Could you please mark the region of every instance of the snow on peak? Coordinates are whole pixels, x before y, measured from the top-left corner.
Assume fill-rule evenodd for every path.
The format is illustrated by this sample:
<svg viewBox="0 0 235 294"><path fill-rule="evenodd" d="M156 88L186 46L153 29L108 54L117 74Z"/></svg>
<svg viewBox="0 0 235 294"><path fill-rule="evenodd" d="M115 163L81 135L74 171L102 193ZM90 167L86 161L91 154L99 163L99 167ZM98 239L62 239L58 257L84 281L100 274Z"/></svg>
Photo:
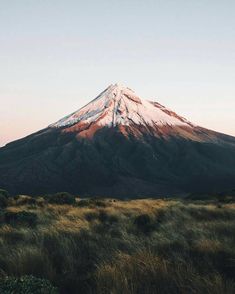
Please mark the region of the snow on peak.
<svg viewBox="0 0 235 294"><path fill-rule="evenodd" d="M94 123L100 126L115 127L113 126L122 125L128 126L133 124L140 125L147 125L151 126L158 125L162 126L167 125L169 126L176 125L192 126L192 124L185 119L179 116L175 113L156 102L153 102L142 99L131 89L121 84L117 83L118 84L112 84L101 93L92 101L77 111L63 118L49 127L56 127L54 128L68 127L78 123L87 124L92 124Z"/></svg>

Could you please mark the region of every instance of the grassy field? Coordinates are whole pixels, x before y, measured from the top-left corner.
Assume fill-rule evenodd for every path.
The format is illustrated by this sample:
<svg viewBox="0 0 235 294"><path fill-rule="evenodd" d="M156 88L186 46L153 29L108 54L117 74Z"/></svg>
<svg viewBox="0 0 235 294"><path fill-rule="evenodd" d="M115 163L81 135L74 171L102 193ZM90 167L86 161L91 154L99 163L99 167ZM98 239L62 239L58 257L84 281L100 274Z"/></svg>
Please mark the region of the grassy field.
<svg viewBox="0 0 235 294"><path fill-rule="evenodd" d="M231 201L221 203L216 200L212 201L172 200L137 200L123 201L108 199L97 199L81 200L77 198L75 203L61 205L48 203L44 198L33 199L29 197L20 196L8 200L6 207L1 209L0 240L0 276L2 280L12 277L20 277L28 275L49 280L53 286L58 288L59 293L142 294L200 293L217 294L225 293L230 294L235 293L235 204Z"/></svg>

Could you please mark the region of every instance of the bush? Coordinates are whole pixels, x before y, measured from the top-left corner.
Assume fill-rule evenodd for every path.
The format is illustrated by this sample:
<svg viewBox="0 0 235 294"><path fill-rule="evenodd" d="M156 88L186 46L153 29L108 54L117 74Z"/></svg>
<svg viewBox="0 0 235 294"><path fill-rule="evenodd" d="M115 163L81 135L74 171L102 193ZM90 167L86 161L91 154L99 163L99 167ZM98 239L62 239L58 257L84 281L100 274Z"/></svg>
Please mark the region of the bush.
<svg viewBox="0 0 235 294"><path fill-rule="evenodd" d="M0 195L2 195L7 198L9 197L9 195L8 191L4 190L5 189L0 189Z"/></svg>
<svg viewBox="0 0 235 294"><path fill-rule="evenodd" d="M109 213L104 210L100 210L99 213L98 218L101 223L112 224L117 223L118 221L118 217L114 215L109 214Z"/></svg>
<svg viewBox="0 0 235 294"><path fill-rule="evenodd" d="M62 205L64 204L68 204L70 205L75 204L76 200L75 196L72 195L66 192L60 192L55 194L54 194L47 197L47 201L52 204L58 204Z"/></svg>
<svg viewBox="0 0 235 294"><path fill-rule="evenodd" d="M25 211L15 212L7 211L6 213L5 211L4 218L5 222L12 225L18 224L22 224L32 226L36 225L37 221L37 215L34 213Z"/></svg>
<svg viewBox="0 0 235 294"><path fill-rule="evenodd" d="M138 229L139 230L144 233L148 233L152 231L154 228L154 224L150 216L146 214L143 214L138 216L134 219L134 223Z"/></svg>
<svg viewBox="0 0 235 294"><path fill-rule="evenodd" d="M37 204L37 200L34 198L29 196L23 195L19 195L16 199L16 203L14 204L19 205L33 205Z"/></svg>
<svg viewBox="0 0 235 294"><path fill-rule="evenodd" d="M22 294L57 294L58 290L54 287L52 286L48 280L37 278L33 276L24 276L20 278L10 277L8 277L0 280L0 293L3 294L15 294L13 293Z"/></svg>
<svg viewBox="0 0 235 294"><path fill-rule="evenodd" d="M4 208L7 207L8 203L8 199L2 194L0 194L0 208Z"/></svg>
<svg viewBox="0 0 235 294"><path fill-rule="evenodd" d="M107 203L103 200L98 198L89 198L91 199L86 199L80 200L77 205L77 206L82 207L90 207L88 208L103 207L101 208L107 207Z"/></svg>

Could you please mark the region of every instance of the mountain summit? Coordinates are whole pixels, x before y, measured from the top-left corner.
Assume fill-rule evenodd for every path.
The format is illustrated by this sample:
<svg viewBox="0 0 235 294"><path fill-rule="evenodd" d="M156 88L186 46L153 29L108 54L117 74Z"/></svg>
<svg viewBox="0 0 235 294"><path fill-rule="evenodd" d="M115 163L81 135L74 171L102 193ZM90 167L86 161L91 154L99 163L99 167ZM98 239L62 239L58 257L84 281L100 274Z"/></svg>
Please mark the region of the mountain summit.
<svg viewBox="0 0 235 294"><path fill-rule="evenodd" d="M93 100L83 107L71 114L50 125L49 128L61 129L65 133L76 133L78 138L91 138L100 130L107 128L114 128L127 137L134 136L140 138L148 135L158 137L166 137L175 136L182 137L198 141L218 140L217 136L214 138L213 134L195 125L181 116L157 102L146 100L141 98L131 89L123 85L117 83L111 85L102 92Z"/></svg>
<svg viewBox="0 0 235 294"><path fill-rule="evenodd" d="M142 197L195 192L218 191L235 188L235 138L199 127L158 103L140 98L132 89L119 84L115 84L110 86L89 103L73 113L52 124L47 128L20 140L11 143L0 149L0 186L9 190L13 193L25 193L36 194L60 191L67 191L84 195L98 195L124 197Z"/></svg>
<svg viewBox="0 0 235 294"><path fill-rule="evenodd" d="M88 125L94 123L102 127L103 126L112 127L120 125L130 126L134 124L138 125L151 126L177 125L190 126L192 125L184 119L157 103L151 102L140 98L134 91L129 88L119 84L111 85L96 98L88 104L72 114L60 120L50 127L67 127L79 123Z"/></svg>

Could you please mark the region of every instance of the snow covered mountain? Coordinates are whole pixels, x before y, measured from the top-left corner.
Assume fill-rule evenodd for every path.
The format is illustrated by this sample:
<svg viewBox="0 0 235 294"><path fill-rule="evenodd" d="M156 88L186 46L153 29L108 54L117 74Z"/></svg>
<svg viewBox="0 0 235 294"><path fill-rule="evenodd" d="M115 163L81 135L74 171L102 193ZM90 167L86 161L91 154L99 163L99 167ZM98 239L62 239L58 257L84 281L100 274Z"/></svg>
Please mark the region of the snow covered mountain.
<svg viewBox="0 0 235 294"><path fill-rule="evenodd" d="M51 127L65 127L73 125L77 123L88 124L95 123L100 126L115 127L113 126L122 125L129 126L133 124L140 125L149 125L151 126L158 125L162 126L167 125L176 125L191 126L191 123L167 109L162 105L142 99L131 89L119 84L111 85L96 98L88 104L72 114L60 120L56 123L51 125Z"/></svg>
<svg viewBox="0 0 235 294"><path fill-rule="evenodd" d="M50 125L49 128L62 129L66 133L76 133L78 138L91 138L100 130L104 128L114 128L127 137L134 136L139 139L147 135L166 138L174 135L178 137L186 138L197 141L205 141L218 140L218 136L214 136L214 132L208 132L192 123L183 117L176 114L176 113L157 102L145 100L141 98L131 89L120 84L115 84L110 86L101 93L93 100L89 103L75 112Z"/></svg>
<svg viewBox="0 0 235 294"><path fill-rule="evenodd" d="M8 189L14 193L46 193L64 190L85 195L101 195L123 197L165 195L179 193L188 193L198 191L218 191L235 187L235 138L199 127L156 102L152 102L141 98L129 88L119 84L114 84L105 89L99 96L77 111L52 124L47 128L20 140L11 143L0 149L0 186Z"/></svg>
<svg viewBox="0 0 235 294"><path fill-rule="evenodd" d="M77 131L80 137L86 137L90 138L100 129L104 127L110 128L117 127L122 133L127 135L131 132L137 136L141 135L140 127L144 129L141 133L145 134L164 127L170 127L177 126L193 128L193 124L177 114L158 103L142 99L132 90L129 88L119 84L110 85L110 86L88 104L77 111L63 118L57 122L49 126L52 128L67 128L67 131ZM126 133L126 127L128 127L128 131Z"/></svg>

